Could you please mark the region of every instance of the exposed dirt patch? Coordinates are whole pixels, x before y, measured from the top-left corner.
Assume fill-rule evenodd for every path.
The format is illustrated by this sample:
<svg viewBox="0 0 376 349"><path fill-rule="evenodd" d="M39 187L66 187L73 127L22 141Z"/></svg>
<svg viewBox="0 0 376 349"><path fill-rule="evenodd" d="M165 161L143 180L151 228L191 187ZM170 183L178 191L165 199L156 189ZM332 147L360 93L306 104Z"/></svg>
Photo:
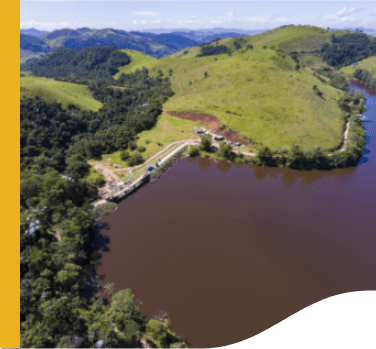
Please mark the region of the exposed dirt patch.
<svg viewBox="0 0 376 349"><path fill-rule="evenodd" d="M252 148L248 141L244 140L241 136L229 131L226 129L221 130L220 127L221 122L216 116L198 111L173 112L168 111L167 112L169 115L178 117L184 119L200 122L206 127L212 131L219 134L223 135L225 139L229 140L233 142L240 142L248 147Z"/></svg>

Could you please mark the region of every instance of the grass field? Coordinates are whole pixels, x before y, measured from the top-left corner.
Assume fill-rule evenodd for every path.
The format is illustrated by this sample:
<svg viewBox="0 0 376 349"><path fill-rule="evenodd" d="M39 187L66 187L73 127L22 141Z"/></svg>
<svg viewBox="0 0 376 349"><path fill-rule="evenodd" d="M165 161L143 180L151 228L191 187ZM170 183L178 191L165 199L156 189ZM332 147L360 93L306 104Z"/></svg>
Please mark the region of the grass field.
<svg viewBox="0 0 376 349"><path fill-rule="evenodd" d="M96 179L103 177L104 179L104 177L101 172L100 172L92 167L90 167L89 173L85 178L92 181L98 180Z"/></svg>
<svg viewBox="0 0 376 349"><path fill-rule="evenodd" d="M96 111L100 109L102 105L102 103L94 99L89 89L86 85L82 85L58 81L53 79L37 77L20 77L20 93L21 97L32 97L39 96L47 102L50 103L56 102L61 103L63 108L67 108L68 104L73 104L83 110L91 110Z"/></svg>
<svg viewBox="0 0 376 349"><path fill-rule="evenodd" d="M159 116L156 126L153 129L144 131L139 134L139 138L137 144L145 147L147 151L141 153L146 161L156 153L172 142L193 138L197 138L197 136L194 132L193 127L198 127L202 124L191 121L181 119L165 114ZM107 158L111 157L110 165L118 164L124 167L129 167L126 161L121 160L120 155L121 151L116 152L102 155L102 161L105 165ZM127 149L131 156L137 150L133 150ZM158 146L158 142L164 146ZM95 161L94 159L89 161Z"/></svg>
<svg viewBox="0 0 376 349"><path fill-rule="evenodd" d="M113 76L116 80L123 73L128 74L133 72L140 68L140 71L142 67L146 67L148 69L154 66L157 60L156 58L147 55L137 51L128 49L122 49L121 52L124 52L130 56L131 60L131 62L127 65L119 68L119 72Z"/></svg>
<svg viewBox="0 0 376 349"><path fill-rule="evenodd" d="M166 76L172 68L172 86L175 93L164 105L164 110L173 111L200 110L217 116L225 125L246 137L251 137L254 144L263 144L269 146L272 150L297 143L300 147L309 149L316 145L328 150L341 144L343 121L340 110L336 102L342 92L321 82L312 75L312 70L307 67L298 72L294 69L295 63L288 55L283 59L273 50L258 45L252 50L239 50L230 56L226 54L214 56L179 59L168 56L157 61L151 74L160 69ZM323 99L316 95L312 89L315 84L324 94ZM227 114L226 111L242 115ZM203 77L206 70L208 77Z"/></svg>
<svg viewBox="0 0 376 349"><path fill-rule="evenodd" d="M358 68L367 70L374 76L372 77L376 77L376 56L374 56L365 59L357 63L356 63L355 67L349 66L345 67L339 70L342 72L348 77L352 78L354 73Z"/></svg>

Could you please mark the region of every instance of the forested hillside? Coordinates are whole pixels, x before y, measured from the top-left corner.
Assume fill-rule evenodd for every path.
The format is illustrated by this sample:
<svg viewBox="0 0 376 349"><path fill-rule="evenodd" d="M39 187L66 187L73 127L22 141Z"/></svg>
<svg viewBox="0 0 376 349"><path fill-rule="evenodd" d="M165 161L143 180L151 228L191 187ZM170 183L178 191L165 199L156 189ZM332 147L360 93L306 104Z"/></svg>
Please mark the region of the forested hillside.
<svg viewBox="0 0 376 349"><path fill-rule="evenodd" d="M321 49L321 54L324 60L330 65L339 67L346 66L372 56L376 55L376 39L362 33L349 33L341 36L332 35L331 39L331 43L325 43Z"/></svg>
<svg viewBox="0 0 376 349"><path fill-rule="evenodd" d="M51 51L51 47L38 37L29 35L25 35L21 34L20 37L20 49L22 50L26 50L31 51L37 53L46 53Z"/></svg>
<svg viewBox="0 0 376 349"><path fill-rule="evenodd" d="M129 49L138 50L157 58L177 52L180 48L150 36L139 36L126 31L108 28L104 29L99 29L81 28L79 29L64 29L56 30L41 37L42 39L52 47L64 46L62 47L81 49L93 46L116 46L121 49Z"/></svg>
<svg viewBox="0 0 376 349"><path fill-rule="evenodd" d="M38 59L34 58L27 61L20 67L21 71L31 71L35 76L56 77L60 77L75 76L93 79L98 78L111 78L117 72L119 67L129 64L130 60L127 54L119 51L116 47L105 47L89 47L81 50L62 47L57 48L47 55Z"/></svg>
<svg viewBox="0 0 376 349"><path fill-rule="evenodd" d="M21 347L71 347L141 347L141 341L155 347L187 347L169 328L169 321L165 319L151 320L142 315L140 306L129 289L120 291L112 296L110 307L107 300L111 295L113 286L99 284L93 273L93 268L100 245L104 238L101 234L101 224L95 222L96 214L88 203L96 197L98 183L86 179L90 167L87 163L87 159L99 156L103 153L127 148L130 142L137 139L137 133L153 126L161 112L162 103L172 94L169 79L162 76L150 78L146 69L138 70L133 74L121 75L116 83L122 87L112 88L113 80L106 81L107 69L94 69L99 65L93 64L93 68L101 79L94 80L79 78L80 83L86 82L94 97L103 103L103 107L97 111L81 111L71 104L66 110L56 103L49 104L38 98L21 98L21 195L20 199L21 209ZM42 72L51 76L61 76L50 56L51 70ZM65 76L69 64L62 64Z"/></svg>

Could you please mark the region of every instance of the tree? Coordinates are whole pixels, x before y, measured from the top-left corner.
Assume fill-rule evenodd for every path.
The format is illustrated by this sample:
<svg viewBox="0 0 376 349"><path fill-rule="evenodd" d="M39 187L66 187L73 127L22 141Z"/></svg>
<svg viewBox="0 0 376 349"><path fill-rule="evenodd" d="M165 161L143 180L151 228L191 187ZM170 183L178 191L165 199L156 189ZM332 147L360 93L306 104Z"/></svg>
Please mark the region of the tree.
<svg viewBox="0 0 376 349"><path fill-rule="evenodd" d="M212 139L210 135L208 134L206 134L202 136L201 141L201 148L206 151L210 151L211 149L212 143Z"/></svg>
<svg viewBox="0 0 376 349"><path fill-rule="evenodd" d="M144 162L145 161L141 154L138 152L134 152L134 153L128 160L128 165L131 166L135 166L140 164Z"/></svg>
<svg viewBox="0 0 376 349"><path fill-rule="evenodd" d="M168 333L164 324L157 320L152 319L148 322L147 329L147 333L149 333L154 341L156 341L160 346L164 347L168 347Z"/></svg>
<svg viewBox="0 0 376 349"><path fill-rule="evenodd" d="M208 76L208 74L206 70L204 73L204 77L207 78Z"/></svg>
<svg viewBox="0 0 376 349"><path fill-rule="evenodd" d="M131 141L129 144L130 149L133 150L137 149L137 143L135 141Z"/></svg>
<svg viewBox="0 0 376 349"><path fill-rule="evenodd" d="M222 156L226 159L230 159L232 156L232 148L230 144L227 144L223 142L220 142L220 144L219 151Z"/></svg>
<svg viewBox="0 0 376 349"><path fill-rule="evenodd" d="M200 154L200 150L199 147L195 146L190 146L189 155L192 157L198 156Z"/></svg>
<svg viewBox="0 0 376 349"><path fill-rule="evenodd" d="M67 160L68 165L65 172L69 176L76 179L85 177L89 172L90 170L90 166L84 159L80 154L76 154L72 156Z"/></svg>
<svg viewBox="0 0 376 349"><path fill-rule="evenodd" d="M261 146L258 150L258 156L262 163L263 164L268 163L271 157L271 151L269 147L265 146Z"/></svg>
<svg viewBox="0 0 376 349"><path fill-rule="evenodd" d="M126 161L130 156L129 152L128 151L124 151L124 149L120 154L121 160Z"/></svg>

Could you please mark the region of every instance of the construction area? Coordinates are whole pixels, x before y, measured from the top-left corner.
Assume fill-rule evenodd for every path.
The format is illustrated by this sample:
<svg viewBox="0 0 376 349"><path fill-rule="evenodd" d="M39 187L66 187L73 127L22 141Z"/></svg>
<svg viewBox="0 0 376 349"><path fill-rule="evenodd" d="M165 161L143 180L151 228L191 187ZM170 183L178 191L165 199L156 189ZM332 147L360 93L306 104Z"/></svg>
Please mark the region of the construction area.
<svg viewBox="0 0 376 349"><path fill-rule="evenodd" d="M179 147L175 149L164 157L158 160L155 166L148 164L144 172L133 182L130 181L131 177L125 182L121 181L119 177L116 174L115 170L111 170L98 163L94 165L93 163L93 167L98 170L104 175L106 180L106 184L102 188L98 188L98 192L99 200L91 204L94 206L113 200L120 200L124 198L131 193L150 180L150 173L165 162L172 156L187 145L189 143L183 142ZM132 174L131 170L125 170L128 174ZM134 169L140 166L144 166L145 164L144 164L131 168Z"/></svg>

